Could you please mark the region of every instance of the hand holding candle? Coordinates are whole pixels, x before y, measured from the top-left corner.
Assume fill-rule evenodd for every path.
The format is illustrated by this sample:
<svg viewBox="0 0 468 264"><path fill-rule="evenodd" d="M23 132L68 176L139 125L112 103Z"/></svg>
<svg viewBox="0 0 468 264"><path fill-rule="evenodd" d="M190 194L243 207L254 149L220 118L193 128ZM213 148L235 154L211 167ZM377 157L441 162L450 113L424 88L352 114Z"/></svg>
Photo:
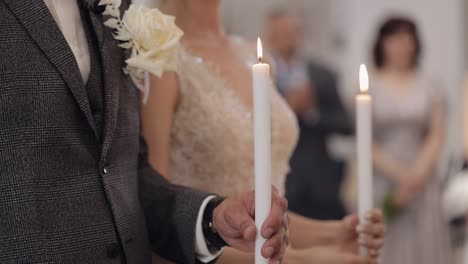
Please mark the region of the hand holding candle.
<svg viewBox="0 0 468 264"><path fill-rule="evenodd" d="M368 94L369 86L369 79L367 70L365 65L363 63L360 68L359 79L360 77L360 89L361 93L356 97L356 118L357 154L358 195L358 209L361 223L366 224L365 213L372 209L373 205L372 200L373 200L372 159L372 97ZM360 255L368 255L366 248L360 247Z"/></svg>
<svg viewBox="0 0 468 264"><path fill-rule="evenodd" d="M271 145L270 122L270 91L269 86L271 81L270 76L270 69L269 65L262 62L263 58L263 52L260 37L257 44L259 63L252 66L253 77L254 125L254 149L255 171L255 219L257 230L257 234L255 248L255 264L268 264L268 259L263 258L261 252L262 248L266 241L260 234L260 231L271 210Z"/></svg>

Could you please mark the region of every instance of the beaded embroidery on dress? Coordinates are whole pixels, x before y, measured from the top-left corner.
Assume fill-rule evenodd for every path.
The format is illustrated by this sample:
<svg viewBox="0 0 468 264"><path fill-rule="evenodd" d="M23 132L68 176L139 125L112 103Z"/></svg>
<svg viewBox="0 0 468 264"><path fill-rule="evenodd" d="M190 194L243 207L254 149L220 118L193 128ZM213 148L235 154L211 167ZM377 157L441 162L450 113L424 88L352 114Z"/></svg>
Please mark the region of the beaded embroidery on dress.
<svg viewBox="0 0 468 264"><path fill-rule="evenodd" d="M181 47L179 51L179 66L178 71L180 100L174 117L171 135L170 174L174 183L228 196L254 189L253 117L251 112L225 81L208 62L188 52L185 48ZM272 83L271 88L272 162L272 183L284 194L285 178L289 171L289 161L298 139L298 127L296 117ZM248 54L244 60L249 67L256 62L255 54L243 39L232 39L245 49L241 54Z"/></svg>

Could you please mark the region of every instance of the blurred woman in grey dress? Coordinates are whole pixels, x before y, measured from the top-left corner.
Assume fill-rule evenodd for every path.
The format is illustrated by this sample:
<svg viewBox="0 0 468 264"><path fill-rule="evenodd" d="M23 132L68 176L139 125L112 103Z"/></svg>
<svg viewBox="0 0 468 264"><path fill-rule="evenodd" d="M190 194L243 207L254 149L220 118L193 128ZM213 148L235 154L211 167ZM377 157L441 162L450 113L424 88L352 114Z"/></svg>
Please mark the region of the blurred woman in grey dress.
<svg viewBox="0 0 468 264"><path fill-rule="evenodd" d="M421 46L416 26L411 20L403 18L393 18L384 23L379 32L374 51L375 73L372 80L372 93L374 100L374 134L375 199L376 205L383 205L388 217L388 235L385 241L385 248L382 260L382 264L451 264L448 226L442 216L441 199L441 186L440 177L436 174L438 160L443 144L445 125L445 105L444 94L438 85L418 70L418 63L421 52Z"/></svg>

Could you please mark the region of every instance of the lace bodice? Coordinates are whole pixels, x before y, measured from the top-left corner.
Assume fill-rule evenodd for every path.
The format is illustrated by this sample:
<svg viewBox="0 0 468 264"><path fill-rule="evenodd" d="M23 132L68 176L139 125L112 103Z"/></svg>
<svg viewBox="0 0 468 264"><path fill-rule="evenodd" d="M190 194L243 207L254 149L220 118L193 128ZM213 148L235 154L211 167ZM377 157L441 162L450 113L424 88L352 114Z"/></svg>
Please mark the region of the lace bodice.
<svg viewBox="0 0 468 264"><path fill-rule="evenodd" d="M227 82L216 72L215 67L202 59L189 53L186 49L181 48L179 52L180 62L178 74L179 78L180 99L173 122L171 139L170 170L171 177L175 183L227 196L254 189L253 114L235 93ZM272 117L272 173L273 183L283 194L285 178L289 170L289 160L298 138L298 130L295 116L272 84L271 87ZM245 63L251 65L255 62L255 55L241 39L236 39L241 46L245 44Z"/></svg>

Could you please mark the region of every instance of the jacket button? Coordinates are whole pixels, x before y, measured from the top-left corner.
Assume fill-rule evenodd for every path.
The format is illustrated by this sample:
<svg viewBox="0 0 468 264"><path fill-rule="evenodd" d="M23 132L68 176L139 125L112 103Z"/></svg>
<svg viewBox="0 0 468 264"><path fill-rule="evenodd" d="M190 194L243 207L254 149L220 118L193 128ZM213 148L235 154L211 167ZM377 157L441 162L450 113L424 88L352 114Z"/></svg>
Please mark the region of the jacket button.
<svg viewBox="0 0 468 264"><path fill-rule="evenodd" d="M108 246L108 251L107 253L109 258L114 259L118 257L119 257L121 252L120 247L118 244L112 244Z"/></svg>
<svg viewBox="0 0 468 264"><path fill-rule="evenodd" d="M108 169L107 168L103 168L103 174L107 174L108 173Z"/></svg>

